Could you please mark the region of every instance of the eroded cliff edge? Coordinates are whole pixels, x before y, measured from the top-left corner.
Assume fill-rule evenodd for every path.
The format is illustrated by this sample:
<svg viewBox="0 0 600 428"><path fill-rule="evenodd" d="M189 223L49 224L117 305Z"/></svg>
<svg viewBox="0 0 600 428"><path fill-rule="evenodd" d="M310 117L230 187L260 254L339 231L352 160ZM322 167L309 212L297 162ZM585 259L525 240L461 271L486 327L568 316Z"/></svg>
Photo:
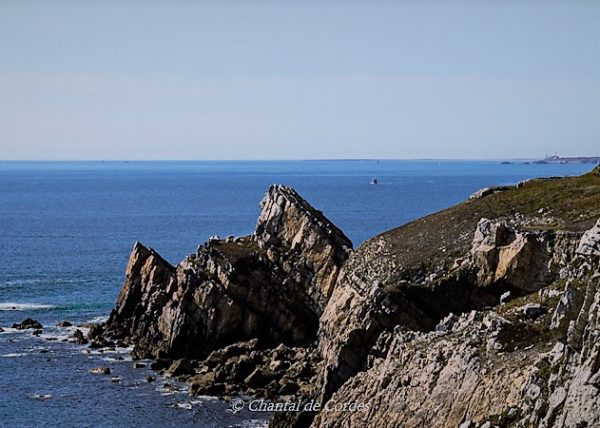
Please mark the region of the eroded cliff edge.
<svg viewBox="0 0 600 428"><path fill-rule="evenodd" d="M479 426L489 421L494 426L593 426L600 423L598 384L597 318L600 223L600 173L598 169L580 177L538 180L480 192L470 200L371 239L354 251L343 233L289 187L271 186L265 198L254 235L242 238L212 239L175 267L170 265L153 251L136 243L130 259L125 284L107 324L91 334L95 340L135 345L134 355L173 360L171 373L188 376L193 393L248 393L276 398L294 395L317 400L323 404L339 402L369 402L366 411L277 414L272 426Z"/></svg>

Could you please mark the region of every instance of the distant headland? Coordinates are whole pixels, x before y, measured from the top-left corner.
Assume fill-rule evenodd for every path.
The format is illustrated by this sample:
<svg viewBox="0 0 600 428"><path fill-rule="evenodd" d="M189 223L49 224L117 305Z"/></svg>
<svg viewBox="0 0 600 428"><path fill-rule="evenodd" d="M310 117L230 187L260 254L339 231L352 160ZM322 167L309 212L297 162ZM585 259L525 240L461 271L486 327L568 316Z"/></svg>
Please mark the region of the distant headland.
<svg viewBox="0 0 600 428"><path fill-rule="evenodd" d="M523 163L527 165L532 164L596 164L600 164L600 157L564 157L556 155L547 156L543 159L539 160L524 161ZM500 163L503 165L511 165L518 162L512 161L501 161Z"/></svg>
<svg viewBox="0 0 600 428"><path fill-rule="evenodd" d="M600 164L600 157L563 157L556 155L548 156L542 160L531 161L531 163L536 164Z"/></svg>

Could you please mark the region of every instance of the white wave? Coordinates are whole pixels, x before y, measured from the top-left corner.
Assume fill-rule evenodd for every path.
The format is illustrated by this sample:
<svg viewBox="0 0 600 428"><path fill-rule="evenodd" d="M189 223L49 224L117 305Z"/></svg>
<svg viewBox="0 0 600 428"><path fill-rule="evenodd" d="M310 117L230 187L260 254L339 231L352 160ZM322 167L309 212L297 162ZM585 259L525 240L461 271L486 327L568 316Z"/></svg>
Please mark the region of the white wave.
<svg viewBox="0 0 600 428"><path fill-rule="evenodd" d="M124 362L130 362L132 361L131 358L124 357L122 358L104 357L99 359L108 362L113 362L117 363Z"/></svg>
<svg viewBox="0 0 600 428"><path fill-rule="evenodd" d="M49 399L53 396L50 394L35 394L31 397L35 399L45 400Z"/></svg>
<svg viewBox="0 0 600 428"><path fill-rule="evenodd" d="M242 427L251 428L267 428L269 425L268 421L261 420L257 419L251 419L253 420L244 421L242 425L241 424Z"/></svg>
<svg viewBox="0 0 600 428"><path fill-rule="evenodd" d="M186 403L176 403L172 405L171 406L171 407L180 408L188 410L192 410L192 404L188 402L184 402Z"/></svg>
<svg viewBox="0 0 600 428"><path fill-rule="evenodd" d="M107 321L108 320L108 316L97 316L99 317L95 317L88 320L89 323L102 323Z"/></svg>
<svg viewBox="0 0 600 428"><path fill-rule="evenodd" d="M16 280L11 280L5 281L3 285L7 286L11 286L18 285L16 286L24 285L28 285L37 284L41 282L41 280L39 279L20 279Z"/></svg>
<svg viewBox="0 0 600 428"><path fill-rule="evenodd" d="M69 339L71 336L68 334L49 333L51 334L44 334L40 335L40 339L41 338L48 341L60 341L62 342Z"/></svg>
<svg viewBox="0 0 600 428"><path fill-rule="evenodd" d="M17 311L38 310L51 309L57 306L46 304L25 303L7 302L2 302L0 305L0 311Z"/></svg>
<svg viewBox="0 0 600 428"><path fill-rule="evenodd" d="M14 358L28 355L25 353L9 353L7 354L3 354L2 357L7 358Z"/></svg>

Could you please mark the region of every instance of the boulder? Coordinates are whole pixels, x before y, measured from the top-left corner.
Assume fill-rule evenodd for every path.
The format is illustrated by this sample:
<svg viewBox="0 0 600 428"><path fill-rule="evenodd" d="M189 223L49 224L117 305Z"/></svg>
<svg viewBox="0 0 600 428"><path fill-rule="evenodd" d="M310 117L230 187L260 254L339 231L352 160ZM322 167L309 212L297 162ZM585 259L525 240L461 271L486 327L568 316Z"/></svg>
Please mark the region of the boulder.
<svg viewBox="0 0 600 428"><path fill-rule="evenodd" d="M503 222L493 222L483 217L479 222L474 235L471 252L474 264L478 271L477 275L479 285L486 286L501 282L526 291L536 291L550 282L552 276L548 270L548 264L550 256L547 251L543 236L532 233L516 231Z"/></svg>
<svg viewBox="0 0 600 428"><path fill-rule="evenodd" d="M251 388L263 388L273 381L277 376L275 372L260 368L255 369L244 381L247 386Z"/></svg>
<svg viewBox="0 0 600 428"><path fill-rule="evenodd" d="M114 342L106 340L102 338L97 340L92 340L89 346L90 348L95 349L100 349L105 348L114 347Z"/></svg>
<svg viewBox="0 0 600 428"><path fill-rule="evenodd" d="M215 373L211 372L194 376L188 379L188 384L190 384L190 393L193 395L218 395L222 393L225 389L225 385L216 381Z"/></svg>
<svg viewBox="0 0 600 428"><path fill-rule="evenodd" d="M195 374L195 363L188 359L180 359L173 362L167 370L166 373L168 376L175 377Z"/></svg>
<svg viewBox="0 0 600 428"><path fill-rule="evenodd" d="M258 339L253 339L248 341L235 343L214 351L204 360L203 365L210 369L225 363L226 361L235 356L246 355L257 349Z"/></svg>
<svg viewBox="0 0 600 428"><path fill-rule="evenodd" d="M68 321L64 320L57 323L57 327L64 328L73 326L72 325L72 323Z"/></svg>
<svg viewBox="0 0 600 428"><path fill-rule="evenodd" d="M36 320L29 318L24 319L22 322L17 324L17 323L13 324L12 327L13 328L20 330L29 329L42 329L43 327L41 323Z"/></svg>
<svg viewBox="0 0 600 428"><path fill-rule="evenodd" d="M278 391L279 396L280 395L292 395L297 393L300 388L300 386L295 382L287 381L283 383L282 383Z"/></svg>
<svg viewBox="0 0 600 428"><path fill-rule="evenodd" d="M88 341L85 337L82 331L78 329L76 329L73 333L71 337L74 339L74 342L81 345L89 343L88 342Z"/></svg>
<svg viewBox="0 0 600 428"><path fill-rule="evenodd" d="M493 186L491 187L486 187L479 190L473 193L469 196L469 200L472 200L479 199L498 192L502 192L510 189L514 187L508 186Z"/></svg>
<svg viewBox="0 0 600 428"><path fill-rule="evenodd" d="M437 324L435 328L435 331L442 332L448 332L452 331L453 326L455 325L459 318L457 316L452 313L450 313Z"/></svg>
<svg viewBox="0 0 600 428"><path fill-rule="evenodd" d="M173 363L174 362L170 359L159 359L161 358L154 360L151 364L150 368L153 370L158 371L166 369L170 367Z"/></svg>
<svg viewBox="0 0 600 428"><path fill-rule="evenodd" d="M238 358L236 362L233 363L231 368L232 378L233 382L237 383L241 382L249 376L256 368L256 363L251 357L247 355L243 355Z"/></svg>

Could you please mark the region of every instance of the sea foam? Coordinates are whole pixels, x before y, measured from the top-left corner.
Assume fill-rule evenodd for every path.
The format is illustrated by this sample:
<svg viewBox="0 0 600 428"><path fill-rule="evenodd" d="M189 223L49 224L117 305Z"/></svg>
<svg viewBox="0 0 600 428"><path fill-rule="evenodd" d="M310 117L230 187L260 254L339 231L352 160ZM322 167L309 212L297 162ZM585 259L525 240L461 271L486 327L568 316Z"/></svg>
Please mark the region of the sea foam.
<svg viewBox="0 0 600 428"><path fill-rule="evenodd" d="M18 311L39 310L43 310L55 308L54 305L45 304L25 303L5 302L1 302L0 305L0 311Z"/></svg>

